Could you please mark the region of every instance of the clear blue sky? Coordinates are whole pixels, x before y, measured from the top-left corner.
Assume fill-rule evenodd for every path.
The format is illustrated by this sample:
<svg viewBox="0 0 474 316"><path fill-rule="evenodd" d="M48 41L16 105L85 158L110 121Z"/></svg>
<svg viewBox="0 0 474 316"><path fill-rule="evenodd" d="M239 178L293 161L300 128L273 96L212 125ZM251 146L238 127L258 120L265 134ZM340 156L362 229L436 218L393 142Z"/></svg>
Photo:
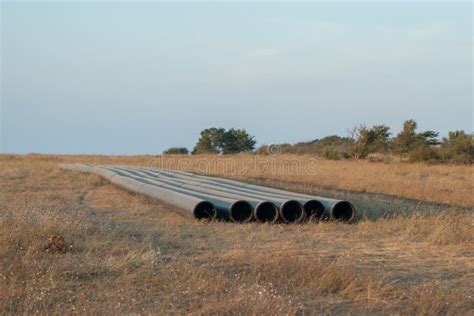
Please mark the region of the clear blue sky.
<svg viewBox="0 0 474 316"><path fill-rule="evenodd" d="M471 3L360 3L219 3L83 2L12 2L2 2L1 63L1 152L136 154L145 153L155 154L170 146L194 146L201 129L214 126L244 128L257 138L259 144L304 141L332 134L347 135L347 129L357 123L390 125L396 134L405 119L415 118L421 129L434 129L445 135L449 130L462 129L472 132L473 119L472 80L472 7Z"/></svg>

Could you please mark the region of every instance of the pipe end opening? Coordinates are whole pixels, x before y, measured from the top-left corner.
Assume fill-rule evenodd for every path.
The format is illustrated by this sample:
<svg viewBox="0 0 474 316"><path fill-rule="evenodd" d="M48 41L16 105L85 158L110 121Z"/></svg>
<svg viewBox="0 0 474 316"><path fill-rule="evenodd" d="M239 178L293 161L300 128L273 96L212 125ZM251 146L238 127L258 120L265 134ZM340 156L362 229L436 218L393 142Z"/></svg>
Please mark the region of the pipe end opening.
<svg viewBox="0 0 474 316"><path fill-rule="evenodd" d="M253 216L253 209L249 202L245 201L241 200L243 201L238 201L234 203L231 207L230 212L230 218L235 222L243 223L251 220Z"/></svg>
<svg viewBox="0 0 474 316"><path fill-rule="evenodd" d="M342 201L335 204L332 210L332 215L333 219L343 222L347 223L352 222L355 218L356 213L355 208L352 204L346 201Z"/></svg>
<svg viewBox="0 0 474 316"><path fill-rule="evenodd" d="M308 219L310 219L321 220L323 216L324 212L325 209L323 204L319 201L315 200L311 200L307 202L306 202L304 206L305 212Z"/></svg>
<svg viewBox="0 0 474 316"><path fill-rule="evenodd" d="M296 223L301 222L304 218L305 214L303 206L297 201L293 200L291 200L286 202L281 206L280 215L284 222L291 223Z"/></svg>
<svg viewBox="0 0 474 316"><path fill-rule="evenodd" d="M212 203L206 201L202 201L196 205L193 211L193 214L196 219L205 220L214 220L217 214L217 211L215 207Z"/></svg>
<svg viewBox="0 0 474 316"><path fill-rule="evenodd" d="M260 222L275 222L277 221L279 217L278 213L278 209L274 203L270 202L262 202L256 207L254 215L255 215L255 219Z"/></svg>

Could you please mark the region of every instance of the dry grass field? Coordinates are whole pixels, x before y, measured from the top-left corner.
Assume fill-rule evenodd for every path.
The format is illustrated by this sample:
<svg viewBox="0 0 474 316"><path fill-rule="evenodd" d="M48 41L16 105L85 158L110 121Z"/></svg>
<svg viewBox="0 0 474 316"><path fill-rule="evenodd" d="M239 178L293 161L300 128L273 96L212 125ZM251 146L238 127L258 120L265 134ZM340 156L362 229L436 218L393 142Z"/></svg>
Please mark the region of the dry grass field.
<svg viewBox="0 0 474 316"><path fill-rule="evenodd" d="M473 167L394 163L378 163L317 160L310 172L301 169L311 158L303 156L274 156L255 163L253 156L162 158L148 156L132 157L17 155L0 155L0 314L33 313L52 314L75 313L184 313L207 314L216 313L249 314L429 314L474 315L474 226ZM302 225L235 224L220 222L199 222L176 213L166 205L120 189L94 175L58 170L58 164L73 162L102 163L178 168L240 179L287 189L350 199L363 214L357 223L350 225L335 223L313 223Z"/></svg>

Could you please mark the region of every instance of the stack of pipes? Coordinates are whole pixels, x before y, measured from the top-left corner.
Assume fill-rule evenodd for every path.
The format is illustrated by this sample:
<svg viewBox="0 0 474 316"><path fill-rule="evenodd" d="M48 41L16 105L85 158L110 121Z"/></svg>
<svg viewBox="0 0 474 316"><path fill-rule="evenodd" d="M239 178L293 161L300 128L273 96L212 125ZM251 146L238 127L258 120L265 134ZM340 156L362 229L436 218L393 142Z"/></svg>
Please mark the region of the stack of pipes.
<svg viewBox="0 0 474 316"><path fill-rule="evenodd" d="M348 223L354 221L356 217L355 207L348 201L327 198L297 193L244 183L237 181L201 175L176 170L150 169L137 167L102 165L74 164L62 164L59 168L96 174L123 188L161 201L189 214L198 219L220 219L242 223L251 221L270 222L299 223L310 220L334 220Z"/></svg>

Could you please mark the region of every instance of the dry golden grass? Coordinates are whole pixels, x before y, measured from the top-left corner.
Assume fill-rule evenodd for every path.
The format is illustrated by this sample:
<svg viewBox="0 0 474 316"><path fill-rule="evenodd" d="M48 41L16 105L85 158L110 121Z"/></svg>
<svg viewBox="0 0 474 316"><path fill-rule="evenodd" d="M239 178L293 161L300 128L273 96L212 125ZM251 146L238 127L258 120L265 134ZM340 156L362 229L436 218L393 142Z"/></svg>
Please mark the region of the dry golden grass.
<svg viewBox="0 0 474 316"><path fill-rule="evenodd" d="M146 167L162 167L192 171L238 179L263 179L269 183L283 183L290 188L308 192L322 188L326 188L364 192L381 193L401 197L468 207L474 207L474 165L431 165L420 163L393 162L389 163L345 160L334 161L299 155L260 156L250 155L222 156L211 155L207 156L167 156L163 157L149 156L60 156L28 155L26 159L51 161L53 159L58 162L75 162L113 164L134 165ZM3 155L3 160L15 156Z"/></svg>
<svg viewBox="0 0 474 316"><path fill-rule="evenodd" d="M62 162L81 162L147 165L153 157L56 157L35 155L23 157L3 155L0 160L0 314L19 313L161 313L165 312L206 314L215 313L255 314L300 313L343 314L474 314L473 234L474 220L473 209L430 212L361 221L353 225L333 223L298 225L263 225L255 223L240 225L219 222L203 223L181 216L160 203L119 189L96 176L58 170L57 165ZM230 177L263 178L289 188L311 190L321 185L342 188L343 182L328 182L331 170L350 179L350 189L396 194L431 201L449 201L456 204L472 207L469 178L472 173L470 167L455 166L391 165L320 161L322 182L316 183L317 175L302 179L283 175L261 175L249 170L247 175L225 174ZM398 189L382 186L380 177L387 177ZM444 189L454 183L463 196ZM416 190L427 187L423 194L401 189L404 185ZM362 187L357 187L357 176L367 177ZM369 170L390 171L395 175L373 173ZM403 173L405 177L398 176L394 170ZM239 162L245 157L233 157ZM430 174L422 179L419 174ZM209 171L218 175L218 169ZM198 170L196 165L187 168ZM356 168L349 173L346 168Z"/></svg>

